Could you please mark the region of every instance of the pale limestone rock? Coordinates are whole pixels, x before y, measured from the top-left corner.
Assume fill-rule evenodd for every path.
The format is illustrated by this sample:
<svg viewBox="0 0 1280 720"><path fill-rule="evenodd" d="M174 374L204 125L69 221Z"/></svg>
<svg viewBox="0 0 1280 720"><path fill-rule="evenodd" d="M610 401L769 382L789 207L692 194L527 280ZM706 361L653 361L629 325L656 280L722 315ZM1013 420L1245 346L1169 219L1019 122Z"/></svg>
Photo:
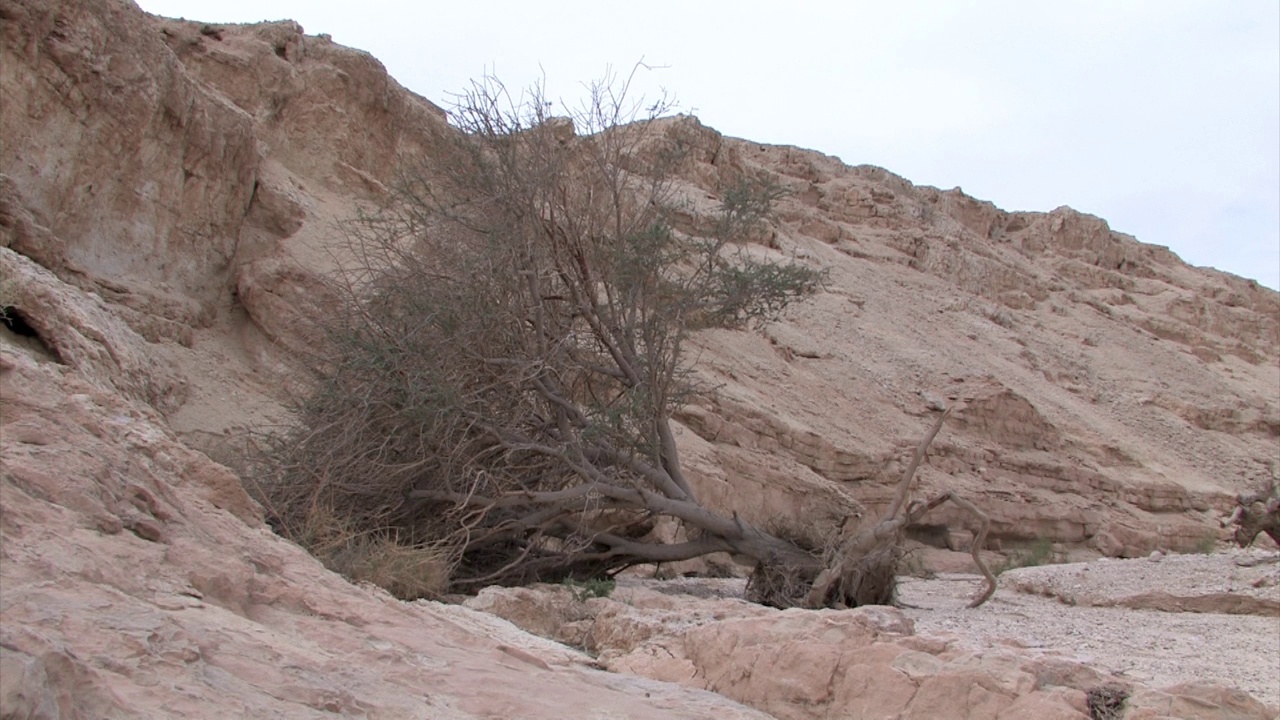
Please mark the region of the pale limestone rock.
<svg viewBox="0 0 1280 720"><path fill-rule="evenodd" d="M484 607L501 608L525 628L553 628L555 619L573 615L588 627L599 662L611 670L713 690L781 718L852 717L1011 718L1027 717L1088 718L1087 691L1117 683L1147 692L1142 686L1102 672L1076 659L1012 643L1005 647L973 649L956 637L916 635L910 620L897 609L871 606L850 611L779 611L751 606L704 590L728 581L702 581L699 595L678 593L695 588L694 581L676 584L669 593L658 590L669 586L651 580L624 580L610 598L578 603L554 585L519 589L489 588L481 595ZM1266 717L1266 708L1244 694L1206 683L1194 691L1175 687L1151 694L1144 704L1214 702L1220 708L1205 717Z"/></svg>
<svg viewBox="0 0 1280 720"><path fill-rule="evenodd" d="M535 638L489 616L430 603L403 604L379 590L353 586L265 528L255 506L220 466L178 442L153 413L48 361L11 350L0 337L8 367L0 377L1 505L5 508L0 566L4 607L0 614L0 711L5 717L52 716L123 718L180 715L191 718L256 717L308 718L320 713L357 714L372 718L566 717L583 716L754 718L763 716L716 695L590 669L591 658ZM10 437L10 424L27 429Z"/></svg>
<svg viewBox="0 0 1280 720"><path fill-rule="evenodd" d="M1167 688L1162 690L1144 689L1137 690L1125 702L1126 712L1124 716L1127 720L1152 720L1166 717L1193 720L1217 720L1221 718L1263 718L1269 715L1270 709L1246 693L1210 683L1191 682Z"/></svg>
<svg viewBox="0 0 1280 720"><path fill-rule="evenodd" d="M1089 716L1085 692L1070 688L1056 687L1028 693L1017 698L998 715L998 720L1021 720L1025 718L1035 718L1035 720L1088 720Z"/></svg>
<svg viewBox="0 0 1280 720"><path fill-rule="evenodd" d="M440 109L400 87L374 58L283 23L222 27L154 18L118 0L0 0L0 137L0 271L43 342L21 342L0 331L4 612L0 692L4 713L129 717L153 715L307 717L319 712L363 712L372 717L563 716L564 702L604 717L759 717L721 698L583 669L584 658L455 608L395 603L381 593L349 586L270 534L233 473L190 448L225 448L226 432L282 418L281 405L299 390L287 360L310 346L335 297L324 276L350 260L333 225L386 194L399 172L437 157L446 126ZM696 231L726 180L764 171L792 191L749 251L829 270L829 291L794 309L765 335L716 329L693 338L699 376L720 395L681 411L678 439L703 500L757 522L785 522L825 539L851 530L882 507L924 426L919 393L958 409L920 474L922 490L959 489L992 514L994 544L1047 539L1123 557L1195 547L1237 491L1277 474L1280 295L1242 279L1187 266L1165 249L1113 232L1103 220L1067 209L1011 214L961 192L919 187L878 167L851 167L815 152L726 138L690 117L659 122L649 152L678 136L698 145L675 183L698 212L676 220ZM596 648L607 666L746 698L785 718L821 707L856 716L929 714L949 691L968 715L1072 717L1088 672L1058 668L1069 684L1026 691L1026 675L1045 678L1044 666L962 654L945 641L916 636L890 612L788 615L723 600L691 609L687 600L636 592L628 602L592 601L550 623L566 639ZM1140 695L1141 712L1256 712L1250 703L1201 689ZM948 508L929 520L952 525L957 549L973 534L963 515ZM840 643L866 650L853 660Z"/></svg>

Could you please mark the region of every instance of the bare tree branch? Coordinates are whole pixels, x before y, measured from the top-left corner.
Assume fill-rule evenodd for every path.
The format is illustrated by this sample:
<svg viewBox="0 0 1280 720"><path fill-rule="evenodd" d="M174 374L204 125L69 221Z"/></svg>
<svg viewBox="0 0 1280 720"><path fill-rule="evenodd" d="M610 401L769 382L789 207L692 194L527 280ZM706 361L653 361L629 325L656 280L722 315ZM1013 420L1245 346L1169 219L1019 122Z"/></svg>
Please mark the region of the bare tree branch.
<svg viewBox="0 0 1280 720"><path fill-rule="evenodd" d="M716 510L700 503L682 460L671 416L704 389L693 386L684 342L700 327L751 328L776 318L790 303L818 291L825 276L805 266L758 260L741 249L764 226L783 191L775 179L725 167L718 212L688 228L676 178L707 138L695 122L663 118L669 103L639 104L626 95L631 78L609 77L593 86L588 103L557 119L541 85L515 95L493 77L478 81L457 97L450 128L433 138L433 159L409 165L385 204L347 223L354 266L339 282L346 310L333 320L314 392L300 401L297 429L281 439L268 495L282 522L302 541L327 525L383 535L447 555L453 587L599 576L642 562L664 562L724 551L755 562L757 573L781 572L792 579L760 597L773 604L849 605L875 600L879 586L890 587L903 528L936 500L908 505L914 474L946 418L945 412L921 442L882 522L860 530L831 550L749 522L731 508ZM663 546L650 534L658 517L677 519L689 534L686 542Z"/></svg>

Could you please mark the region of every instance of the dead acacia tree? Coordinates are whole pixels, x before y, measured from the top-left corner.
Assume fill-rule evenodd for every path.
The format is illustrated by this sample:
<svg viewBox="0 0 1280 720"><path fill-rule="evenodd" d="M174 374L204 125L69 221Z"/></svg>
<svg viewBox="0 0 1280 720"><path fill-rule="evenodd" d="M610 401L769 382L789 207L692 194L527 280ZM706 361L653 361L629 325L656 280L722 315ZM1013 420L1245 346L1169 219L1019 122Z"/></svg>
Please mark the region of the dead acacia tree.
<svg viewBox="0 0 1280 720"><path fill-rule="evenodd" d="M726 177L714 213L689 206L678 191L678 173L699 149L696 122L662 118L666 105L641 106L627 100L627 81L607 79L590 87L588 102L565 118L552 117L541 87L515 98L497 81L485 80L460 97L451 117L457 132L440 133L432 163L416 168L385 206L350 225L358 272L348 273L351 310L335 319L318 389L300 407L300 424L280 446L278 471L267 490L281 525L303 525L318 511L439 549L452 559L451 587L462 591L493 584L599 577L636 564L684 560L723 550L756 561L760 577L783 570L801 584L756 584L755 599L777 605L855 605L887 598L858 584L860 557L873 552L895 563L903 527L951 496L905 504L912 477L942 419L922 444L885 521L831 553L820 553L700 503L682 465L671 423L672 414L694 391L683 343L696 328L763 323L820 286L821 274L796 263L760 260L742 244L767 218L781 191L766 177ZM648 540L657 517L679 519L689 539L670 545ZM880 561L876 583L892 585L892 566Z"/></svg>

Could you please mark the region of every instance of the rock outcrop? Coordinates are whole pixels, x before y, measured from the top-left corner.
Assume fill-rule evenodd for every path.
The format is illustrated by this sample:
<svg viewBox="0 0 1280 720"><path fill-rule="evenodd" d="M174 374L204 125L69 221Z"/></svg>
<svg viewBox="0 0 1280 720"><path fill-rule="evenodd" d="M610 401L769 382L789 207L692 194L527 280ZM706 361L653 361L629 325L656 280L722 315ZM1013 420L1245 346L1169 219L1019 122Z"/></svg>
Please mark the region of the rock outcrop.
<svg viewBox="0 0 1280 720"><path fill-rule="evenodd" d="M1010 543L1042 537L1126 556L1193 547L1214 530L1232 495L1278 475L1274 446L1280 439L1280 295L1249 281L1185 265L1172 253L1111 231L1104 221L1062 207L1049 213L1009 213L957 191L922 188L877 167L853 167L814 152L725 138L690 117L663 121L704 146L680 171L692 207L714 201L724 179L745 172L769 173L790 191L760 247L829 270L829 289L764 333L711 331L699 338L699 373L722 391L682 416L701 483L752 516L806 514L829 497L850 497L873 509L884 500L931 407L960 406L922 475L926 488L946 485L976 496L993 515L992 541ZM9 2L5 6L5 154L0 199L8 246L108 304L112 314L147 341L146 354L182 369L141 392L188 440L203 441L279 414L281 360L314 345L306 333L334 302L319 277L344 261L340 221L387 192L404 169L430 160L445 125L442 110L398 86L374 59L285 22L250 26L215 26L149 17L124 3Z"/></svg>
<svg viewBox="0 0 1280 720"><path fill-rule="evenodd" d="M0 702L6 717L261 716L306 717L325 712L378 717L561 717L568 702L584 717L759 717L759 713L713 694L592 670L592 661L469 611L427 603L404 605L373 589L353 587L270 533L233 472L236 434L283 419L300 384L289 358L307 350L333 298L322 276L348 262L340 221L382 197L412 163L430 162L447 123L440 109L398 85L374 58L288 24L212 25L151 17L124 0L0 0L0 308L19 325L0 323L0 614ZM960 192L918 187L877 167L852 167L818 153L727 138L687 117L657 127L692 129L704 146L678 178L691 203L715 204L722 180L743 172L768 172L791 192L752 251L794 258L829 271L827 290L764 332L707 331L696 338L699 374L720 392L681 413L680 442L705 499L757 521L837 525L857 507L879 510L934 408L958 406L921 476L925 489L956 488L991 512L994 543L1011 546L1039 537L1116 556L1193 547L1215 536L1235 493L1280 475L1274 450L1280 438L1280 294L1239 278L1186 266L1172 253L1111 231L1104 221L1063 208L1047 213L1008 213ZM1032 712L1080 713L1080 686L1026 687L985 669L990 661L920 644L870 611L855 615L737 615L735 631L703 629L698 642L729 654L717 665L694 646L659 674L703 668L696 684L790 717L807 704L857 703L861 686L847 677L815 689L779 672L768 690L744 684L739 645L793 652L789 632L816 639L810 669L832 678L851 661L830 643L852 638L886 655L874 668L930 713L924 688L942 698L957 672L976 683L961 717ZM646 639L608 662L643 665ZM959 530L937 541L958 548L967 541ZM1171 713L1181 694L1151 701Z"/></svg>
<svg viewBox="0 0 1280 720"><path fill-rule="evenodd" d="M1052 597L1072 606L1119 607L1170 612L1191 612L1266 616L1280 618L1280 573L1266 555L1238 559L1238 563L1225 572L1222 566L1204 555L1165 555L1155 551L1143 562L1130 563L1120 578L1113 573L1099 573L1097 564L1075 563L1044 567L1019 568L1003 576L1006 585L1022 592ZM1166 589L1160 579L1172 575L1177 576L1177 586Z"/></svg>
<svg viewBox="0 0 1280 720"><path fill-rule="evenodd" d="M527 634L490 616L436 603L402 603L378 588L354 586L269 530L235 474L177 440L158 412L34 351L0 347L0 467L0 533L0 714L7 718L211 718L244 717L488 718L499 717L766 718L719 695L596 670L593 658Z"/></svg>
<svg viewBox="0 0 1280 720"><path fill-rule="evenodd" d="M1125 717L1179 717L1191 707L1204 718L1268 718L1272 710L1245 693L1202 681L1176 683L1159 691L1088 666L1081 659L1053 651L1007 645L978 647L951 633L917 633L912 620L895 608L869 606L847 611L773 610L731 596L741 585L717 585L715 581L654 584L629 579L608 598L581 599L564 587L488 588L465 604L507 619L526 630L595 652L601 664L612 670L711 690L783 719L853 717L934 718L1090 718L1090 697L1118 687L1125 698Z"/></svg>
<svg viewBox="0 0 1280 720"><path fill-rule="evenodd" d="M790 312L785 321L758 335L722 332L704 334L699 346L701 375L722 391L711 404L689 410L682 420L708 445L704 472L716 478L725 467L749 468L784 458L795 467L823 476L873 508L886 500L930 409L954 404L959 410L937 442L922 479L927 488L954 487L980 499L993 518L992 540L1016 543L1037 538L1091 546L1104 554L1137 557L1158 548L1188 550L1217 531L1232 489L1263 484L1280 471L1275 455L1280 416L1280 295L1255 283L1186 265L1169 252L1111 231L1104 221L1063 208L1047 213L1006 213L958 192L919 188L879 168L850 167L811 152L725 139L746 170L774 173L791 188L774 229L775 251L831 271L830 291Z"/></svg>

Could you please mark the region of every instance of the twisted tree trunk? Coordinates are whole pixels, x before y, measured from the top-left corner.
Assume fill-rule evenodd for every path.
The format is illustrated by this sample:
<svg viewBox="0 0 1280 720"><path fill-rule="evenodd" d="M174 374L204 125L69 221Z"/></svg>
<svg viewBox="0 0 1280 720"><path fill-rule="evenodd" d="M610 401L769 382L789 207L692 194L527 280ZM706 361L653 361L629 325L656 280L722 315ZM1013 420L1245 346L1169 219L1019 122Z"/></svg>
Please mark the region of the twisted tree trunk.
<svg viewBox="0 0 1280 720"><path fill-rule="evenodd" d="M852 606L867 604L890 604L894 601L895 579L906 527L919 520L931 510L950 500L975 515L981 523L972 548L972 558L986 580L986 589L975 597L968 607L978 607L995 592L996 580L981 558L980 551L989 528L989 518L970 502L950 490L925 500L907 503L915 473L933 441L950 413L948 408L940 416L918 447L896 490L894 498L879 521L849 538L839 546L832 561L815 578L805 600L805 605L813 608L837 604Z"/></svg>
<svg viewBox="0 0 1280 720"><path fill-rule="evenodd" d="M1253 543L1259 533L1265 533L1280 545L1280 486L1273 480L1267 489L1251 494L1241 494L1237 496L1237 506L1232 515L1223 525L1236 524L1234 539L1240 547L1247 547Z"/></svg>

